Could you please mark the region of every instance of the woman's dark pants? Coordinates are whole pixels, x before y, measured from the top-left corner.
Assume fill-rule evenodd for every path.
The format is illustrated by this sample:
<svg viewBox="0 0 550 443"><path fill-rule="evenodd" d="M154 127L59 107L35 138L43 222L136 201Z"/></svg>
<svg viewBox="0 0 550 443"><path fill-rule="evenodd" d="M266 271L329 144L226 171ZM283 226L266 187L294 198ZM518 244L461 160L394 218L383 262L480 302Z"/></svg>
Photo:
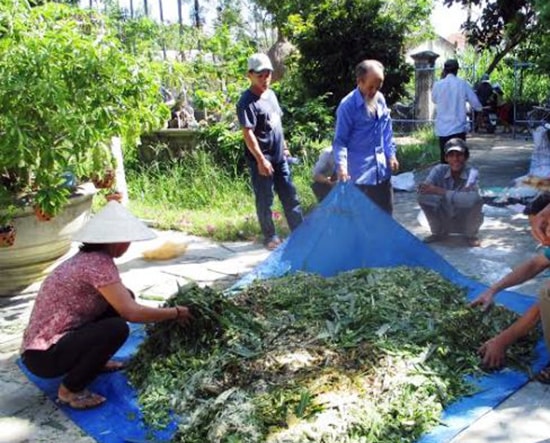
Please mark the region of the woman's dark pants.
<svg viewBox="0 0 550 443"><path fill-rule="evenodd" d="M55 344L45 351L33 350L27 350L22 355L22 359L26 367L35 375L46 378L52 378L64 375L62 383L71 392L80 392L93 381L102 370L107 362L125 342L129 334L129 328L127 322L118 315L103 315L101 318L78 329L67 333ZM113 313L109 309L109 314Z"/></svg>

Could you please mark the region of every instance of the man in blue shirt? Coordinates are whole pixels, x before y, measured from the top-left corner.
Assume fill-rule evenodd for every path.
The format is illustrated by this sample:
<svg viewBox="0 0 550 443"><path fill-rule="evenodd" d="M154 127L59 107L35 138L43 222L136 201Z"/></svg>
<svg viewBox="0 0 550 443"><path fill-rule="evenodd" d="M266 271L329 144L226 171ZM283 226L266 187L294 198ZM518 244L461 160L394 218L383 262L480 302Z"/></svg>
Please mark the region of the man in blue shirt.
<svg viewBox="0 0 550 443"><path fill-rule="evenodd" d="M388 213L392 215L393 207L393 193L390 179L392 171L396 171L399 166L396 156L396 147L394 142L390 114L383 95L380 91L384 78L384 66L377 60L364 60L357 65L355 70L357 87L345 97L341 101L337 109L337 116L333 149L338 180L343 181L352 180L366 196Z"/></svg>
<svg viewBox="0 0 550 443"><path fill-rule="evenodd" d="M269 87L273 70L271 62L267 55L259 53L251 56L248 61L248 77L250 81L250 86L241 96L237 106L237 113L246 146L246 159L250 170L252 185L254 191L257 215L264 239L264 245L270 250L274 249L280 244L280 240L276 233L272 217L272 208L275 190L281 201L289 228L293 231L303 220L302 212L295 187L292 181L289 166L287 160L289 153L284 138L281 120L282 112L275 94Z"/></svg>
<svg viewBox="0 0 550 443"><path fill-rule="evenodd" d="M435 133L439 137L440 151L440 159L441 163L445 163L445 144L451 139L458 138L466 141L466 134L469 130L469 126L467 118L467 103L477 111L482 111L482 106L478 98L470 85L464 80L457 76L459 65L457 61L453 59L449 59L444 63L444 67L441 79L435 83L432 92L432 101L436 106Z"/></svg>

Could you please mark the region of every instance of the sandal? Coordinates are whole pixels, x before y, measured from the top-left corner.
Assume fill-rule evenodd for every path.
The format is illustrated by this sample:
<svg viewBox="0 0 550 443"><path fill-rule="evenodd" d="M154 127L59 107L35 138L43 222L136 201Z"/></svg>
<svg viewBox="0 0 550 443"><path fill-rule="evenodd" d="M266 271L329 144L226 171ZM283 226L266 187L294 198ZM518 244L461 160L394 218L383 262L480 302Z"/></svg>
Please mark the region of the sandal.
<svg viewBox="0 0 550 443"><path fill-rule="evenodd" d="M532 378L535 381L537 381L543 384L550 384L550 365L542 369L539 373L534 375Z"/></svg>
<svg viewBox="0 0 550 443"><path fill-rule="evenodd" d="M105 365L102 370L101 372L104 373L108 373L115 372L120 370L125 369L126 365L124 362L113 360L109 360Z"/></svg>
<svg viewBox="0 0 550 443"><path fill-rule="evenodd" d="M73 393L69 398L64 399L58 396L57 400L59 404L70 407L77 410L82 410L94 408L99 406L103 404L106 400L106 398L87 390L85 390L77 393Z"/></svg>

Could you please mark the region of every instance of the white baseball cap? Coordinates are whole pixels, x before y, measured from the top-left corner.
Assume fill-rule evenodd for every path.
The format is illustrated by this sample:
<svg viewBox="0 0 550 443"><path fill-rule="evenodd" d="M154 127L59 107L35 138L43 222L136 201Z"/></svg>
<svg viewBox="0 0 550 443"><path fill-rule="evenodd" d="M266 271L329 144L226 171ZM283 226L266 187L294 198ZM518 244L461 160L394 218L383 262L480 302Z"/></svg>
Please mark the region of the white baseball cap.
<svg viewBox="0 0 550 443"><path fill-rule="evenodd" d="M273 71L273 67L271 61L267 55L262 53L256 53L249 57L248 62L248 71L252 71L259 72L266 70Z"/></svg>
<svg viewBox="0 0 550 443"><path fill-rule="evenodd" d="M73 240L88 243L96 244L101 243L122 243L145 240L149 240L157 237L156 233L149 228L141 221L133 215L122 205L115 201L110 201L103 209L96 214L77 232L73 235Z"/></svg>

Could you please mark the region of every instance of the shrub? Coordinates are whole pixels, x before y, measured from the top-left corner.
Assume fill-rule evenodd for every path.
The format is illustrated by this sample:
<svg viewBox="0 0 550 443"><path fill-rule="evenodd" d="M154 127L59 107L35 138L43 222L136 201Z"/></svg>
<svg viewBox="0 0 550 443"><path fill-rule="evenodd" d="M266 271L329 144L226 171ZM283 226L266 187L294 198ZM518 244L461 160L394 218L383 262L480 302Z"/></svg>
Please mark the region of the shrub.
<svg viewBox="0 0 550 443"><path fill-rule="evenodd" d="M80 180L102 174L115 164L108 147L112 136L122 136L127 148L134 147L142 130L159 127L167 118L168 110L160 101L160 82L155 66L140 58L124 52L122 46L109 22L97 13L54 3L32 8L15 0L6 0L8 12L0 16L0 24L5 33L0 38L0 137L0 173L3 187L8 190L12 203L38 205L43 212L54 215L62 208L70 193L64 175L69 171Z"/></svg>

